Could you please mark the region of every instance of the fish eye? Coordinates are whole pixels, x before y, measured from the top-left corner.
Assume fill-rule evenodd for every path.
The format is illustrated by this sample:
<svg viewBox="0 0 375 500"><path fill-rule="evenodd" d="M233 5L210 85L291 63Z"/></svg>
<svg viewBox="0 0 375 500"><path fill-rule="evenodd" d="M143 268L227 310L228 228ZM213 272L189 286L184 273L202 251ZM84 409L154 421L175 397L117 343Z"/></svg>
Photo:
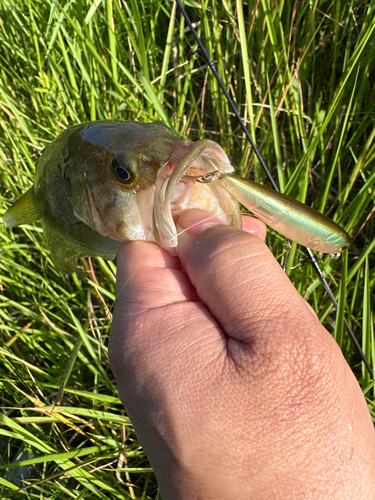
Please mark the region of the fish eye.
<svg viewBox="0 0 375 500"><path fill-rule="evenodd" d="M112 160L111 165L113 172L118 180L125 184L130 184L134 181L134 176L131 170L128 165L127 165L120 160L118 160L115 156Z"/></svg>

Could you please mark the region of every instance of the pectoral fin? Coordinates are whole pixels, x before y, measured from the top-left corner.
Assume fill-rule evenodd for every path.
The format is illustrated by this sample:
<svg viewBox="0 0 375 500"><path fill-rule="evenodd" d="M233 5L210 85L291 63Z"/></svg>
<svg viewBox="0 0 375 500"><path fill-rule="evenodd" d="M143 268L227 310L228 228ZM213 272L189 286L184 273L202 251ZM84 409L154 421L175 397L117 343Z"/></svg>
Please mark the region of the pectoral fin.
<svg viewBox="0 0 375 500"><path fill-rule="evenodd" d="M42 215L39 204L35 198L34 193L34 189L35 188L31 187L13 204L11 208L7 210L3 216L3 222L6 228L10 228L24 224L29 224L34 222L42 218Z"/></svg>

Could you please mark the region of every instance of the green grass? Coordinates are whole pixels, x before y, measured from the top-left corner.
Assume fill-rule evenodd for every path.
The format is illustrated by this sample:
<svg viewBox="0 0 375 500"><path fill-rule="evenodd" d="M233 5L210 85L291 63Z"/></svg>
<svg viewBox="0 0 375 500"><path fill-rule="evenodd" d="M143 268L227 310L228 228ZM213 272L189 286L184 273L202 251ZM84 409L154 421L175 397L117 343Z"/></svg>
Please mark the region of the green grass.
<svg viewBox="0 0 375 500"><path fill-rule="evenodd" d="M359 381L375 419L374 385L363 367L341 320L345 314L371 364L375 367L373 316L372 307L375 283L375 237L373 216L375 175L374 162L375 109L374 64L375 1L341 0L291 3L284 0L234 1L189 0L185 5L251 133L283 191L314 206L345 227L355 239L347 254L336 262L323 255L319 262L340 304L337 322L334 308L308 260L288 272L299 292L308 299L325 326L332 332ZM0 486L1 498L24 499L157 499L156 481L119 400L108 362L107 349L115 281L115 265L101 260L81 262L91 275L89 281L59 273L52 265L39 223L10 231L0 228L0 329L1 343ZM226 101L173 3L167 0L111 0L74 2L45 0L0 0L0 126L1 214L32 184L35 162L42 148L66 127L84 121L114 117L145 122L161 119L181 135L193 139L208 137L222 144L239 172L267 185L266 179ZM269 231L267 242L277 258L282 259L284 238ZM289 260L290 267L305 257L304 249L293 245ZM22 468L35 463L23 488L15 485Z"/></svg>

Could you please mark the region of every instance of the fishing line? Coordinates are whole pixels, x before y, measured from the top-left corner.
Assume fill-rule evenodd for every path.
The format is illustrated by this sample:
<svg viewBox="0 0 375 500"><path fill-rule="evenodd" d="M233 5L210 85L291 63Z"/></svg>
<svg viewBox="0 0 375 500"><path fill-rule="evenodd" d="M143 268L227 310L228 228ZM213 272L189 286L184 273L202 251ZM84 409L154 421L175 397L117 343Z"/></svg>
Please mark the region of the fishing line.
<svg viewBox="0 0 375 500"><path fill-rule="evenodd" d="M278 192L280 191L273 178L268 167L262 157L241 117L233 100L230 96L216 69L215 65L198 35L193 25L180 0L175 0L178 6L198 45L201 52L205 58L209 66L225 96L235 115L261 164L274 189ZM321 281L337 311L338 307L338 303L315 258L312 252L309 248L305 247L312 263ZM372 368L346 318L344 316L344 324L352 340L355 345L362 360L372 378L374 377Z"/></svg>
<svg viewBox="0 0 375 500"><path fill-rule="evenodd" d="M256 146L240 115L234 102L230 96L227 90L216 69L212 60L206 50L202 42L198 36L191 22L191 21L183 7L180 0L176 0L176 2L185 19L195 38L202 53L207 60L208 64L225 96L241 126L255 153L262 166L272 185L275 190L279 192L279 189L272 176L268 167Z"/></svg>

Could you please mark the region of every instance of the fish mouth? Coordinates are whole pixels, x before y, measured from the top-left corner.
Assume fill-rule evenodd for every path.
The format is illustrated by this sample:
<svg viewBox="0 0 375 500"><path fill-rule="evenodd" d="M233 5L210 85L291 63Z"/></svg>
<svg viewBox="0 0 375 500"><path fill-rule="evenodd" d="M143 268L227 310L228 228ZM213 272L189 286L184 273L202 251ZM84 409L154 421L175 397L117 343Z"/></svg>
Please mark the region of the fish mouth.
<svg viewBox="0 0 375 500"><path fill-rule="evenodd" d="M221 184L220 179L210 183L196 183L195 177L204 175L214 171L225 173L233 172L234 169L223 149L216 142L209 140L202 140L195 142L186 141L175 151L164 167L159 171L155 185L153 213L153 228L155 240L162 246L168 248L170 252L178 243L176 224L181 213L185 210L193 208L199 208L207 211L215 216L224 217L224 221L235 227L241 228L241 220L237 203Z"/></svg>

